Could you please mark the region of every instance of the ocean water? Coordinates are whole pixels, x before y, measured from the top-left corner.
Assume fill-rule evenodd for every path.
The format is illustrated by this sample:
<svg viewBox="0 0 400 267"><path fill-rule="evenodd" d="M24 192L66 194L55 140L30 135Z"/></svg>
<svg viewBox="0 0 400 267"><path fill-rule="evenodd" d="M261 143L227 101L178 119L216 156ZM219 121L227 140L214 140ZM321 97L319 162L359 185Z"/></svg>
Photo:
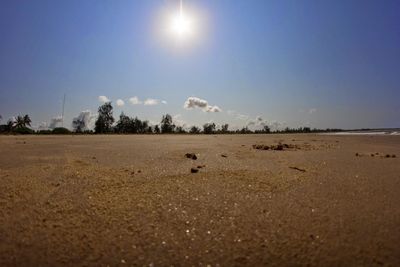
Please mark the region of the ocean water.
<svg viewBox="0 0 400 267"><path fill-rule="evenodd" d="M327 133L320 133L323 135L400 135L400 129L380 129L378 130L369 130L363 131L365 130L346 131L341 132Z"/></svg>

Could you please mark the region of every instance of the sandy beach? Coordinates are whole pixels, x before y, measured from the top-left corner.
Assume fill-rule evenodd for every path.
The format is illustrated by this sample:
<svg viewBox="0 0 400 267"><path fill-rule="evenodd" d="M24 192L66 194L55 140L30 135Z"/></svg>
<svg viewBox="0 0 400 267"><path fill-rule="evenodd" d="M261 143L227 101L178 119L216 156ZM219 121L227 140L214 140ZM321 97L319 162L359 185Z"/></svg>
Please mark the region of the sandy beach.
<svg viewBox="0 0 400 267"><path fill-rule="evenodd" d="M400 266L400 136L342 136L297 134L299 135L194 135L14 136L0 136L0 266L382 266ZM283 150L262 150L255 147L274 146L283 144ZM194 153L198 159L187 158L186 153Z"/></svg>

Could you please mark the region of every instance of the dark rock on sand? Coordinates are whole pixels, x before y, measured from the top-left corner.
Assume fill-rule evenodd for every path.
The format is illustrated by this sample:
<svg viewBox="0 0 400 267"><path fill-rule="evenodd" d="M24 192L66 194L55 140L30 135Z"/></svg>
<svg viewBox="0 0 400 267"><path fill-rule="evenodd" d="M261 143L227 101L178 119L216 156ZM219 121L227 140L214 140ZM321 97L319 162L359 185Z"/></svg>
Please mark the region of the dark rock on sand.
<svg viewBox="0 0 400 267"><path fill-rule="evenodd" d="M274 150L282 151L284 147L282 144L279 144L275 146L270 147L273 149Z"/></svg>
<svg viewBox="0 0 400 267"><path fill-rule="evenodd" d="M251 146L255 149L262 150L274 150L281 151L285 149L301 149L297 146L292 144L280 143L276 145L267 146L269 145L255 145Z"/></svg>
<svg viewBox="0 0 400 267"><path fill-rule="evenodd" d="M193 160L197 160L197 157L195 153L187 153L185 154L186 158L188 158Z"/></svg>
<svg viewBox="0 0 400 267"><path fill-rule="evenodd" d="M292 166L289 167L289 168L303 172L306 172L306 170L298 167Z"/></svg>
<svg viewBox="0 0 400 267"><path fill-rule="evenodd" d="M254 150L255 149L262 150L268 150L271 148L269 146L265 145L253 145Z"/></svg>
<svg viewBox="0 0 400 267"><path fill-rule="evenodd" d="M191 168L191 173L196 173L200 170L196 168Z"/></svg>

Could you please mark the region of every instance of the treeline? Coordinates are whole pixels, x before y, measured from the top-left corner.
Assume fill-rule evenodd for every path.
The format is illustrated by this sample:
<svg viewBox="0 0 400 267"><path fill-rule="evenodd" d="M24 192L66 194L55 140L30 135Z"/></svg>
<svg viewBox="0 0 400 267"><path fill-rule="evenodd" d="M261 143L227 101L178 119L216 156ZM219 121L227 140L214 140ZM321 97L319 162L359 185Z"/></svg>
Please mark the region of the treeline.
<svg viewBox="0 0 400 267"><path fill-rule="evenodd" d="M224 124L219 127L214 123L206 123L201 127L193 126L188 129L182 127L174 124L172 116L168 114L163 115L159 125L152 125L146 120L143 121L136 117L129 117L123 113L119 116L119 120L115 121L113 114L113 108L110 102L101 105L98 109L98 115L95 124L94 131L87 129L87 122L83 119L75 118L72 123L73 131L62 127L58 127L50 130L41 130L35 131L30 128L31 122L29 115L22 116L18 116L13 120L8 120L6 124L0 126L0 133L13 134L11 133L22 134L70 134L74 133L79 134L164 134L228 134L250 134L289 133L307 133L334 132L343 131L340 129L328 129L324 130L318 129L311 129L310 127L290 128L288 127L282 130L278 130L272 131L269 126L265 125L262 129L253 131L247 127L235 130L230 130L228 124Z"/></svg>
<svg viewBox="0 0 400 267"><path fill-rule="evenodd" d="M31 121L32 123L30 116L26 114L27 115L21 116L23 115L19 115L13 120L9 119L6 124L0 125L0 133L8 133L27 134L32 134L36 132L30 128L29 128L31 125ZM2 117L0 114L0 119L1 121Z"/></svg>

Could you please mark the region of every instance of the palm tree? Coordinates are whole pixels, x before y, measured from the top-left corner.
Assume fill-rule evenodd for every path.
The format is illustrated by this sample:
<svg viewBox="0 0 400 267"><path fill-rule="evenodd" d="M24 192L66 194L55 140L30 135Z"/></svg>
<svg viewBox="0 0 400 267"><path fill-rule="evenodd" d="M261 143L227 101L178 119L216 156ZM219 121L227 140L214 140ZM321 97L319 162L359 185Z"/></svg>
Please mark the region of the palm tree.
<svg viewBox="0 0 400 267"><path fill-rule="evenodd" d="M10 120L7 121L7 129L10 133L14 127L15 123L15 121L14 121L10 119Z"/></svg>
<svg viewBox="0 0 400 267"><path fill-rule="evenodd" d="M31 122L32 122L29 116L29 115L25 114L27 115L22 116L20 115L19 114L15 120L15 128L22 128L27 126L31 126Z"/></svg>
<svg viewBox="0 0 400 267"><path fill-rule="evenodd" d="M31 122L32 122L28 114L27 114L23 117L24 125L24 126L29 125L27 126L31 126Z"/></svg>
<svg viewBox="0 0 400 267"><path fill-rule="evenodd" d="M20 115L18 115L15 122L15 128L20 128L25 127L25 124L24 117L23 117Z"/></svg>

